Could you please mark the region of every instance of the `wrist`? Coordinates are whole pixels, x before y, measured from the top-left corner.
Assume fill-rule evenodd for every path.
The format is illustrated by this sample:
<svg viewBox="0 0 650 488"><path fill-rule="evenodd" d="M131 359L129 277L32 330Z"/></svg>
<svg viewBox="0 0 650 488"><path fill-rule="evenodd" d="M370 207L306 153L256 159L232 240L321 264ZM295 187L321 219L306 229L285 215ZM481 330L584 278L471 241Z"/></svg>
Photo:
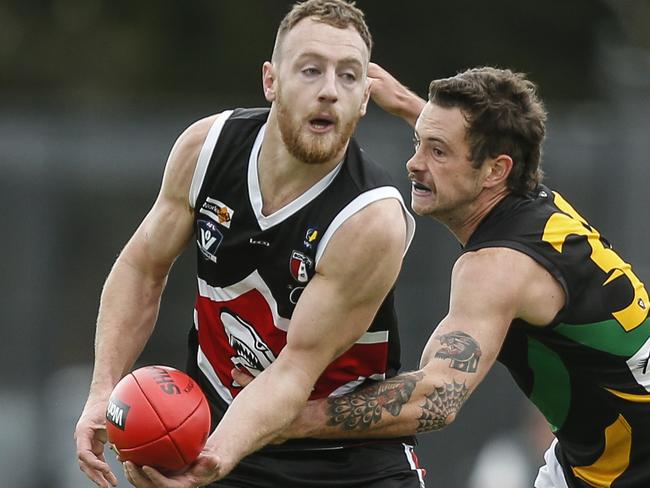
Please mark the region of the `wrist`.
<svg viewBox="0 0 650 488"><path fill-rule="evenodd" d="M288 438L318 438L322 433L323 426L327 425L327 417L326 412L328 403L327 398L323 399L308 401L301 412L286 432Z"/></svg>
<svg viewBox="0 0 650 488"><path fill-rule="evenodd" d="M235 467L237 460L230 451L224 444L216 442L212 442L209 437L201 455L206 457L212 460L210 464L216 467L215 471L215 475L219 474L215 479L220 479L228 473Z"/></svg>
<svg viewBox="0 0 650 488"><path fill-rule="evenodd" d="M403 93L400 94L400 105L399 116L412 126L414 127L417 120L426 103L426 102L414 93L405 88Z"/></svg>

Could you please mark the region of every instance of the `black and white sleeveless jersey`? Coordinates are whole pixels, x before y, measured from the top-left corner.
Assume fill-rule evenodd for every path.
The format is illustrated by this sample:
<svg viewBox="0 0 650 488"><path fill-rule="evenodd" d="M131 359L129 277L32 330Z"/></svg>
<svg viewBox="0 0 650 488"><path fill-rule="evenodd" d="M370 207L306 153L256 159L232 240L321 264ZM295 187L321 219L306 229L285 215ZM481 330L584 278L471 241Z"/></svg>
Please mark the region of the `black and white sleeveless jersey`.
<svg viewBox="0 0 650 488"><path fill-rule="evenodd" d="M465 252L487 247L509 247L529 255L553 275L565 290L566 303L553 322L546 327L537 327L520 320L513 321L498 359L507 366L519 386L546 417L558 440L555 453L562 467L569 488L597 487L628 488L650 487L650 320L650 301L647 290L628 264L616 253L608 241L559 194L541 185L537 190L524 197L509 195L492 210L469 239Z"/></svg>
<svg viewBox="0 0 650 488"><path fill-rule="evenodd" d="M256 376L272 363L284 347L293 310L333 235L348 218L372 202L388 198L398 199L404 208L401 196L383 169L368 160L355 141L351 141L343 161L305 193L283 208L268 216L263 215L257 167L258 156L264 135L269 109L237 109L218 116L209 132L199 157L190 192L190 203L194 209L198 267L198 289L194 314L194 328L190 336L190 356L188 368L208 393L218 419L240 390L231 377L231 368L239 367ZM345 353L328 366L316 383L311 399L348 393L367 380L379 380L395 375L400 367L398 332L392 290L380 308L368 331ZM415 221L404 207L408 231L407 248L413 234Z"/></svg>

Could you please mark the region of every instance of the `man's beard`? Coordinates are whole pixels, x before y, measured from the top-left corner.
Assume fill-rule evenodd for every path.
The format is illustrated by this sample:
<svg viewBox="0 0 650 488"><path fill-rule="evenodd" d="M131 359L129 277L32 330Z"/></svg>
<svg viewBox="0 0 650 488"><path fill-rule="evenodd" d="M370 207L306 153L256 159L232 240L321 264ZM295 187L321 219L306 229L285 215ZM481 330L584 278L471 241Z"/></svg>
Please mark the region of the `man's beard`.
<svg viewBox="0 0 650 488"><path fill-rule="evenodd" d="M309 133L301 129L301 122L294 120L290 111L283 101L282 97L278 96L276 103L278 107L278 123L282 139L290 154L297 159L307 164L322 164L332 160L345 148L355 129L360 116L353 119L341 126L335 126L333 131L321 135Z"/></svg>

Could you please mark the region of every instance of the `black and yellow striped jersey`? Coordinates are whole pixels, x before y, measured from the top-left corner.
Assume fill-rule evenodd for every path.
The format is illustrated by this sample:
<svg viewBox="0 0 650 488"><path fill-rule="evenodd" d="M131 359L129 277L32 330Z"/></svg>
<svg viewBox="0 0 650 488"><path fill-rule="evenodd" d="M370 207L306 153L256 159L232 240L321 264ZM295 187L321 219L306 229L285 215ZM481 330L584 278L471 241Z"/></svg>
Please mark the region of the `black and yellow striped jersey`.
<svg viewBox="0 0 650 488"><path fill-rule="evenodd" d="M549 271L563 287L566 297L565 305L548 327L535 327L519 319L513 322L498 358L510 371L519 386L546 417L559 442L556 452L570 487L650 488L650 320L648 316L650 301L645 287L629 265L616 253L608 241L593 227L559 194L542 185L525 197L510 195L500 202L481 223L463 251L468 252L487 247L507 247L525 253Z"/></svg>

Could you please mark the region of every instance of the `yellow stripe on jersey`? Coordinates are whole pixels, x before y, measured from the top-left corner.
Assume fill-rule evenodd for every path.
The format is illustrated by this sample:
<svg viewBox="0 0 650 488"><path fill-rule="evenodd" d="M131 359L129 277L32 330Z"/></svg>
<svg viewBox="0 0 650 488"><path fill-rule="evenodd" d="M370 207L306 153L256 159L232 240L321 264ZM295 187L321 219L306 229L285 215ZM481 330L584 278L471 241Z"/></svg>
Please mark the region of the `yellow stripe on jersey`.
<svg viewBox="0 0 650 488"><path fill-rule="evenodd" d="M608 388L604 388L609 392L621 398L632 402L639 403L650 403L650 394L634 394L626 393Z"/></svg>
<svg viewBox="0 0 650 488"><path fill-rule="evenodd" d="M632 430L630 426L623 416L619 415L617 419L610 426L605 429L605 448L600 458L590 466L576 467L572 468L574 475L588 483L595 488L611 488L612 483L628 468L630 459Z"/></svg>
<svg viewBox="0 0 650 488"><path fill-rule="evenodd" d="M623 276L627 278L634 292L634 296L627 306L617 311L612 311L612 315L621 325L628 332L642 324L648 316L648 307L650 307L650 298L643 284L633 272L630 265L624 261L611 249L604 245L597 230L589 225L583 217L560 195L554 192L554 203L563 213L555 213L547 220L542 240L552 245L558 253L562 253L564 245L569 236L585 236L591 249L590 259L604 272L612 275L603 283L603 287L613 280Z"/></svg>

